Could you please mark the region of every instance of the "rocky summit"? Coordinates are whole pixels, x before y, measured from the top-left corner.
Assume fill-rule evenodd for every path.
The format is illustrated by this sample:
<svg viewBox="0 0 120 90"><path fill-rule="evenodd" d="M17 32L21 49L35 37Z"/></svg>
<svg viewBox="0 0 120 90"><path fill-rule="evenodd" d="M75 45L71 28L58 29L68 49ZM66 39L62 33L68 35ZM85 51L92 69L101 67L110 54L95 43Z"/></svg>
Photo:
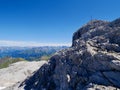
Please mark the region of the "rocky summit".
<svg viewBox="0 0 120 90"><path fill-rule="evenodd" d="M23 82L19 87L25 86L24 87L25 90L120 90L120 18L110 22L98 20L92 20L78 30L73 34L73 38L72 45L71 47L58 52L53 56L51 58L48 63L43 65L34 75Z"/></svg>

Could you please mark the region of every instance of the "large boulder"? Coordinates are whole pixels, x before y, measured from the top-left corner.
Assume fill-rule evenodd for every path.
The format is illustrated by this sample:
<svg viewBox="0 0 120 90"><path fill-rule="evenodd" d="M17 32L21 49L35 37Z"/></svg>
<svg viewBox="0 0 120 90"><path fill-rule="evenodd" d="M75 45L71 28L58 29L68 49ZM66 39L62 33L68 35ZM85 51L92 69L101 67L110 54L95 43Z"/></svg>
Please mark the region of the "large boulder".
<svg viewBox="0 0 120 90"><path fill-rule="evenodd" d="M52 57L48 63L49 64L44 64L33 76L28 79L25 80L20 86L20 87L25 86L24 89L27 90L88 90L86 89L93 90L109 90L120 89L120 27L120 19L118 19L112 22L108 22L99 20L95 20L91 21L85 25L76 32L74 33L73 38L73 42L71 47L67 49L58 52Z"/></svg>

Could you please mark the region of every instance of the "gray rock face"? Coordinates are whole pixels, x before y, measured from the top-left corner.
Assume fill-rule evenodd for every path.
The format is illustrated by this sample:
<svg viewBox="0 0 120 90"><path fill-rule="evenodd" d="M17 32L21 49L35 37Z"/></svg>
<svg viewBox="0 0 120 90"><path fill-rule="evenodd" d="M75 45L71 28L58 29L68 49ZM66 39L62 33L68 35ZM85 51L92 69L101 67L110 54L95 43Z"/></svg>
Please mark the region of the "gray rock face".
<svg viewBox="0 0 120 90"><path fill-rule="evenodd" d="M112 22L108 22L97 20L91 21L74 33L73 38L73 43L71 47L69 48L56 53L50 60L48 64L44 64L33 76L23 82L20 86L25 86L24 89L27 90L115 90L113 89L119 90L120 88L120 19L118 19Z"/></svg>

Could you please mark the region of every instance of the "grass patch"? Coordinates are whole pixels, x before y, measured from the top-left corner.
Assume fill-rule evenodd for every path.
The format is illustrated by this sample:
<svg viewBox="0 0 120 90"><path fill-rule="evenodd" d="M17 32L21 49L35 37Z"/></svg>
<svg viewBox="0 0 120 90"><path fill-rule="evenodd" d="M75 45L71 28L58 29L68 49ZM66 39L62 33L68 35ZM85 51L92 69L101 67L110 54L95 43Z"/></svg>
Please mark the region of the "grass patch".
<svg viewBox="0 0 120 90"><path fill-rule="evenodd" d="M2 59L4 60L0 62L0 69L8 67L9 65L20 61L27 61L25 59L21 58L5 58L7 59Z"/></svg>
<svg viewBox="0 0 120 90"><path fill-rule="evenodd" d="M39 59L42 60L48 60L52 57L50 56L43 56Z"/></svg>

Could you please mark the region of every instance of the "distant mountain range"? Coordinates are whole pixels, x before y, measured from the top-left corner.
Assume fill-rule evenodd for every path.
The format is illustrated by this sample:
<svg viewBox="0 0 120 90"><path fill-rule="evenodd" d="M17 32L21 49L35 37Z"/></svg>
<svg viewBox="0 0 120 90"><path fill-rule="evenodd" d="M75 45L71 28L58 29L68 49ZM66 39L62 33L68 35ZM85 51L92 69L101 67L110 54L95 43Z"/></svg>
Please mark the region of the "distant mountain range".
<svg viewBox="0 0 120 90"><path fill-rule="evenodd" d="M30 61L37 60L43 57L44 56L50 56L54 54L56 52L63 49L67 48L67 46L44 46L40 47L0 47L0 58L8 57L17 58L23 58Z"/></svg>

